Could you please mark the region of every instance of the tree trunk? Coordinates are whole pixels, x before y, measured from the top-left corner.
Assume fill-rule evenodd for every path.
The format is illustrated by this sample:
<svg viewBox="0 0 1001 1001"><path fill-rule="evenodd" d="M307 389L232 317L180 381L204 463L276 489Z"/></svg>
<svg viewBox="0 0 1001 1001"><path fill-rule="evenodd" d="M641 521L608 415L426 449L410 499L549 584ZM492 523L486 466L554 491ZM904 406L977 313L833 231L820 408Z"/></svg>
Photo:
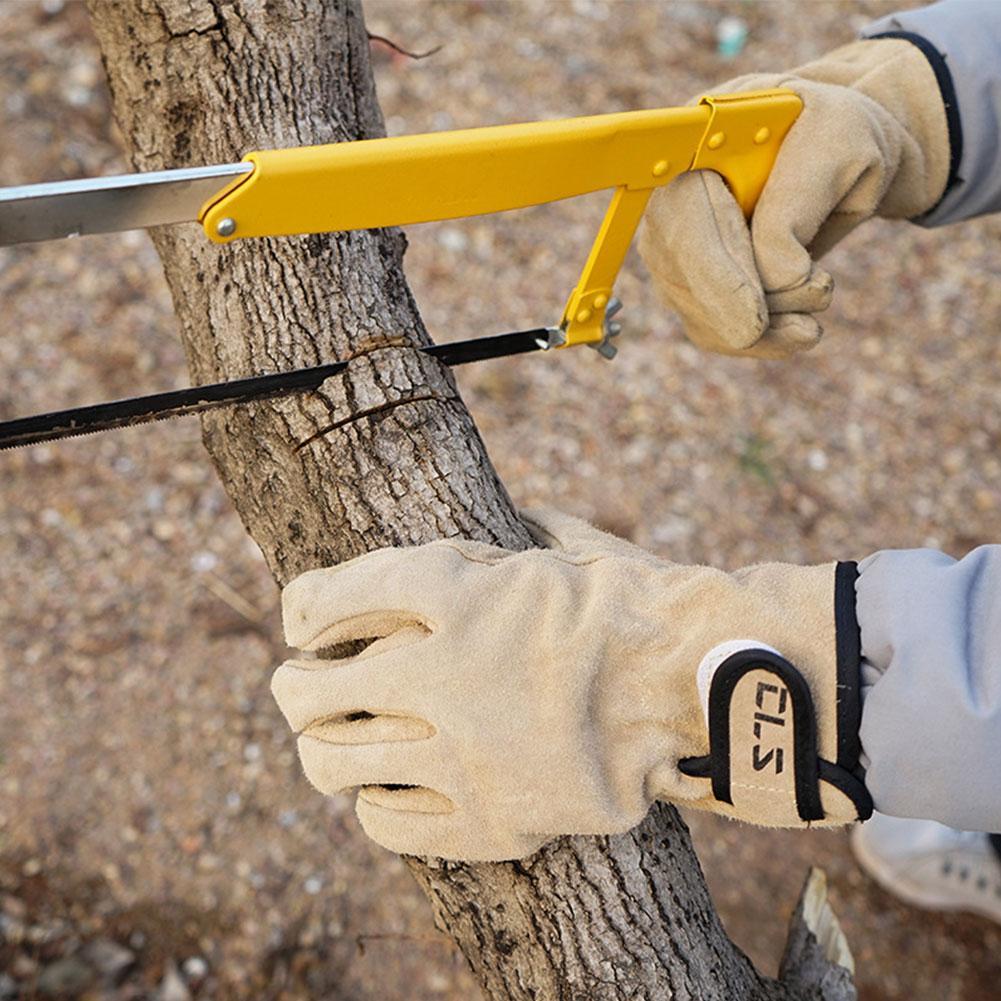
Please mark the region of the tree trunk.
<svg viewBox="0 0 1001 1001"><path fill-rule="evenodd" d="M233 503L280 585L308 568L332 564L378 547L459 535L519 549L532 545L445 368L412 348L430 342L402 273L405 237L395 230L210 244L196 226L175 226L152 234L171 289L193 380L202 383L352 358L346 374L328 381L317 395L219 410L203 419L204 441ZM509 1001L775 998L821 996L800 982L794 987L763 979L724 934L712 905L685 827L673 808L657 807L637 830L621 837L564 839L522 864L464 865L411 860L411 868L431 901L439 925L454 936L491 999ZM383 135L361 10L355 2L260 0L90 0L93 24L101 45L118 121L139 171L234 161L248 150L360 139Z"/></svg>

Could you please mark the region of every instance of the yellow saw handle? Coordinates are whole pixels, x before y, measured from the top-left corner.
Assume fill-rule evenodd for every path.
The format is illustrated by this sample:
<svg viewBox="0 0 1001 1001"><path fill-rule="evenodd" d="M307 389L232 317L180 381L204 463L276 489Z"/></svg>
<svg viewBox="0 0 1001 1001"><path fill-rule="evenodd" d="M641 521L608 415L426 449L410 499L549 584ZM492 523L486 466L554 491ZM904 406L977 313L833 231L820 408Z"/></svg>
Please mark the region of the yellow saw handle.
<svg viewBox="0 0 1001 1001"><path fill-rule="evenodd" d="M801 110L801 100L788 89L703 97L698 106L618 113L583 118L509 125L248 153L255 170L234 182L203 207L199 216L208 237L219 244L242 238L367 229L465 217L537 205L605 189L616 189L577 286L568 299L560 326L567 345L602 341L605 313L617 275L652 191L688 170L711 169L723 176L746 216L750 217L785 135Z"/></svg>

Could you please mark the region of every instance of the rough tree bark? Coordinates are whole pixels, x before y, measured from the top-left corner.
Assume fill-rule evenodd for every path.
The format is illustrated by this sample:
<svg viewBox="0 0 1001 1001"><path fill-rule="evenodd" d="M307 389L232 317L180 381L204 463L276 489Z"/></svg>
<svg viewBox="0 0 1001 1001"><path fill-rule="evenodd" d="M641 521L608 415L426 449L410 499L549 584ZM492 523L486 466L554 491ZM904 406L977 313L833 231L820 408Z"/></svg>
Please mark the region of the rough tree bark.
<svg viewBox="0 0 1001 1001"><path fill-rule="evenodd" d="M412 349L429 341L401 269L406 240L396 230L211 245L195 226L177 226L153 233L171 289L193 380L214 381L350 358L350 369L310 397L245 406L205 417L203 437L228 493L280 585L307 568L328 565L387 544L415 544L455 534L521 548L531 545L447 370ZM721 929L684 825L673 808L659 806L638 829L622 837L565 839L521 864L455 865L413 860L410 867L432 903L437 922L455 937L490 999L509 1001L778 998L847 997L794 977L781 983L762 978ZM342 141L384 134L369 62L368 40L358 3L317 0L90 0L92 20L103 52L116 115L137 170L233 161L250 149Z"/></svg>

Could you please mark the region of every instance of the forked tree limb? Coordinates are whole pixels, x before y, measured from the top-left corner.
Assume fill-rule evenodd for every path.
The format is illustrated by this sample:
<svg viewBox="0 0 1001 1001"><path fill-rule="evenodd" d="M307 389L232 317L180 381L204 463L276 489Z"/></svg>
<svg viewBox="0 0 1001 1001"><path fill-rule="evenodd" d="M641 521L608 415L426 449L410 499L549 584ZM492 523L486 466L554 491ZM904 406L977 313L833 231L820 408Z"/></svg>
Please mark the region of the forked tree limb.
<svg viewBox="0 0 1001 1001"><path fill-rule="evenodd" d="M456 534L518 549L532 545L446 369L412 348L430 342L403 274L404 237L394 230L210 244L196 226L176 226L153 233L170 287L193 380L205 383L352 357L349 370L309 398L260 403L213 413L203 419L203 438L227 492L280 585L309 568L330 565L383 545L416 544ZM411 869L430 899L439 925L453 935L492 1001L666 1001L671 998L703 1001L812 996L760 977L721 929L685 828L674 809L658 806L639 829L618 838L567 838L521 864L455 865L411 860ZM92 21L101 46L116 115L136 169L145 170L234 161L252 149L335 142L384 134L369 59L369 42L358 3L315 0L90 0ZM362 411L371 413L318 436L318 431Z"/></svg>

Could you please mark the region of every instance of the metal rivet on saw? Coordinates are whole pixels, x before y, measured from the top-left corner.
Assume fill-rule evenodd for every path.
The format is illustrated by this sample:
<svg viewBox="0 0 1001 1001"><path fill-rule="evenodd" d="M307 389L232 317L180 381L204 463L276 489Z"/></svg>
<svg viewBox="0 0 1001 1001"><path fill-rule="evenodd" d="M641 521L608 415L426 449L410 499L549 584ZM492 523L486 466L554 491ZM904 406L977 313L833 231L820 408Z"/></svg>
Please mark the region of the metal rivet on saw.
<svg viewBox="0 0 1001 1001"><path fill-rule="evenodd" d="M216 229L217 235L224 237L232 236L236 230L236 225L235 220L229 217L223 217L217 224Z"/></svg>

